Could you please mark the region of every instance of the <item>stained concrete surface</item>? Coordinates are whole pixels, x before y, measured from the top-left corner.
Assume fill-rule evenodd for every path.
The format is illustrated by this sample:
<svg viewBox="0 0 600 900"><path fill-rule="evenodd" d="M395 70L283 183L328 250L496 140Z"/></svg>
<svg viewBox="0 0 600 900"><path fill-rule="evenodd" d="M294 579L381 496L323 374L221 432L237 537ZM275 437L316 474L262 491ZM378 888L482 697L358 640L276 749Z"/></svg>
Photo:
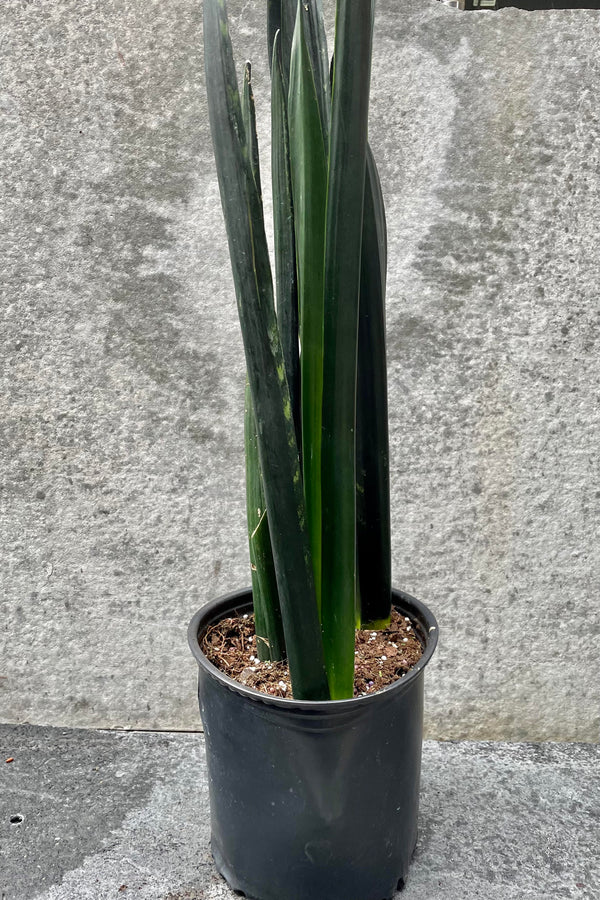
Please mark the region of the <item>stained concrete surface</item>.
<svg viewBox="0 0 600 900"><path fill-rule="evenodd" d="M204 98L201 5L197 0L2 0L0 65L0 396L2 592L0 596L0 721L95 727L196 728L195 667L186 647L185 625L197 607L213 596L248 583L242 456L243 361ZM432 0L378 1L372 89L371 140L380 167L389 220L388 315L394 581L432 606L441 624L440 646L428 673L427 733L432 737L598 740L600 721L600 554L598 302L600 11L457 13ZM264 4L229 0L237 61L252 57L265 167L268 159Z"/></svg>
<svg viewBox="0 0 600 900"><path fill-rule="evenodd" d="M134 897L140 900L226 900L235 896L214 870L209 851L209 818L204 741L202 734L124 733L0 725L0 896L5 900L97 900ZM552 744L424 743L418 847L406 887L395 900L598 900L600 896L600 747L592 745ZM10 824L15 815L23 821Z"/></svg>

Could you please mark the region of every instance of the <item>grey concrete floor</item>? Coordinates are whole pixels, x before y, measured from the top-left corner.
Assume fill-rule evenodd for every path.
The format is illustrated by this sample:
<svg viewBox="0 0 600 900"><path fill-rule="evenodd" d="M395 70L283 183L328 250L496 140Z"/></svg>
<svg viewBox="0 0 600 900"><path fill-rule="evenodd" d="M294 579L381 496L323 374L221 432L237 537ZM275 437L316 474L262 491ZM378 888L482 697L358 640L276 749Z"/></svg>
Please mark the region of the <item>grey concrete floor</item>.
<svg viewBox="0 0 600 900"><path fill-rule="evenodd" d="M0 895L3 900L103 900L134 897L138 900L226 900L234 895L213 868L209 847L209 815L204 740L201 733L116 732L0 725ZM598 777L600 746L588 744L424 743L419 843L408 882L398 900L553 900L557 898L600 899L600 785Z"/></svg>

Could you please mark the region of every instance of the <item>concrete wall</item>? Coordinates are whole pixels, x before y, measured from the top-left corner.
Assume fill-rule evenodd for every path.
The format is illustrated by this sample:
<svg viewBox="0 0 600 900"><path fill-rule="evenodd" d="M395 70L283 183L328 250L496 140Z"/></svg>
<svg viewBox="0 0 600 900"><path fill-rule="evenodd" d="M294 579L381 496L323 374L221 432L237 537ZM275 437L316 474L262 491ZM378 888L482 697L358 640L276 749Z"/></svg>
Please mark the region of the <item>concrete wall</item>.
<svg viewBox="0 0 600 900"><path fill-rule="evenodd" d="M200 0L3 0L0 27L0 186L2 305L2 468L0 526L3 553L0 622L0 721L67 725L191 729L198 727L194 665L185 642L186 621L203 601L249 581L244 528L242 425L244 369L205 107ZM600 717L600 537L598 299L600 12L460 14L430 0L379 0L370 135L379 162L389 215L390 255L388 312L395 582L430 603L442 625L439 652L428 673L427 734L432 737L598 740ZM229 0L238 61L251 56L264 135L267 89L263 4Z"/></svg>

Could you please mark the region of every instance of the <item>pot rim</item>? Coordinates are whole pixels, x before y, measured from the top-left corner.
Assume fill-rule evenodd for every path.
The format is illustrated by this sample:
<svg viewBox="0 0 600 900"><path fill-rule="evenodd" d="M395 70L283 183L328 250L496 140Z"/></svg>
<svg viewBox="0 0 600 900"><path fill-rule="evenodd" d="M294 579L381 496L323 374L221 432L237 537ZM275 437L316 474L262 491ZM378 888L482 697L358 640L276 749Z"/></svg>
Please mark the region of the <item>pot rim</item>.
<svg viewBox="0 0 600 900"><path fill-rule="evenodd" d="M227 688L253 701L261 702L267 705L292 710L333 712L347 710L349 705L381 702L387 699L390 693L404 689L421 674L431 658L437 646L439 630L436 618L425 604L400 589L392 588L392 602L418 622L425 640L423 655L415 666L399 679L373 693L347 699L310 701L271 696L239 682L227 675L211 663L201 650L198 638L201 632L213 622L225 617L228 610L252 608L252 592L250 587L234 591L216 598L202 606L191 619L187 633L189 646L198 665Z"/></svg>

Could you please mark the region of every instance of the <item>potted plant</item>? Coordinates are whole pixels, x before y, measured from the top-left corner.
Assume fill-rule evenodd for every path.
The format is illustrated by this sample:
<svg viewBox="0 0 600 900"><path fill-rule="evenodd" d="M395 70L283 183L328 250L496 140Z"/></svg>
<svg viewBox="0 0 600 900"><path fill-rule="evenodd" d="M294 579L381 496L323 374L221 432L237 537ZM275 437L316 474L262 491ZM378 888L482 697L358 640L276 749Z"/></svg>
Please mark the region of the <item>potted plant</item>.
<svg viewBox="0 0 600 900"><path fill-rule="evenodd" d="M259 900L384 900L405 877L416 838L422 731L423 672L438 639L435 619L423 604L391 587L391 572L385 334L386 224L379 178L366 135L375 0L337 0L334 53L330 67L320 0L267 0L267 35L271 65L272 171L276 291L266 241L250 64L246 65L243 87L239 92L224 0L204 0L204 45L209 114L247 367L246 408L246 481L252 588L212 601L195 615L189 627L190 646L199 664L199 702L206 738L211 806L211 848L218 868L236 891ZM254 612L257 652L261 661L287 660L294 699L269 696L233 680L210 663L199 645L208 629L225 618ZM389 627L392 608L400 612L420 639L422 658L404 677L373 693L354 697L355 629Z"/></svg>

